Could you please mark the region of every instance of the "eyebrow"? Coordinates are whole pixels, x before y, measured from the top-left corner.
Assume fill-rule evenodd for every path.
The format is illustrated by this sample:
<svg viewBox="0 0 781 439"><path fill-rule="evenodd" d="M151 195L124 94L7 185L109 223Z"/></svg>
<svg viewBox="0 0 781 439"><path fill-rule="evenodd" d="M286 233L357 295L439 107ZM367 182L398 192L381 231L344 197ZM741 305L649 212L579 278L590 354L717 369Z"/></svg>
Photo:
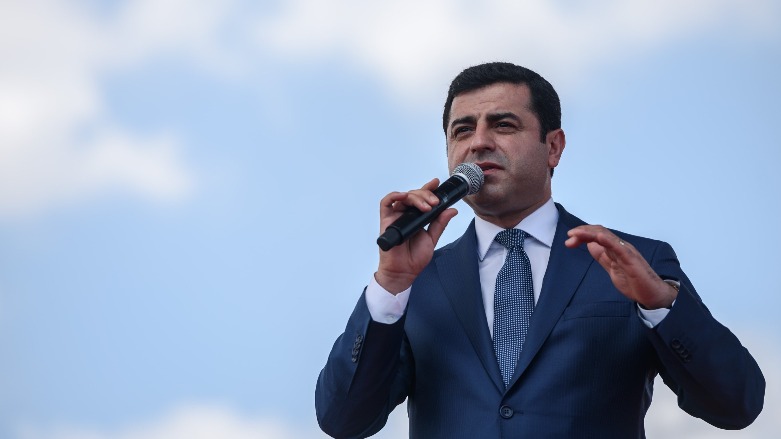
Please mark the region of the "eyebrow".
<svg viewBox="0 0 781 439"><path fill-rule="evenodd" d="M503 119L511 119L519 123L522 121L515 113L509 112L504 112L502 113L496 113L487 115L487 119L489 123L493 123Z"/></svg>
<svg viewBox="0 0 781 439"><path fill-rule="evenodd" d="M473 124L476 122L476 118L473 116L465 116L454 120L450 123L450 127L451 129L455 126L462 123Z"/></svg>
<svg viewBox="0 0 781 439"><path fill-rule="evenodd" d="M509 112L503 112L501 113L496 113L488 114L486 118L489 123L494 123L500 120L505 119L511 119L519 123L523 122L515 113ZM465 116L460 118L454 119L450 124L451 131L454 126L462 123L471 124L475 124L477 119L473 116Z"/></svg>

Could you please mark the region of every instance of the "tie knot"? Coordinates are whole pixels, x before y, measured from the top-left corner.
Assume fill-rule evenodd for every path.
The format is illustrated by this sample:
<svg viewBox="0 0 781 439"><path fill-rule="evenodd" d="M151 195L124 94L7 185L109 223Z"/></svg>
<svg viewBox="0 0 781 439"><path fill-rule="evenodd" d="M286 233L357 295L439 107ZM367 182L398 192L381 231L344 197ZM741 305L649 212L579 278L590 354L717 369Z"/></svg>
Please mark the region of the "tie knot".
<svg viewBox="0 0 781 439"><path fill-rule="evenodd" d="M507 229L500 232L496 235L495 240L496 241L501 244L505 247L510 250L517 249L523 249L523 245L525 237L529 235L525 232L518 229Z"/></svg>

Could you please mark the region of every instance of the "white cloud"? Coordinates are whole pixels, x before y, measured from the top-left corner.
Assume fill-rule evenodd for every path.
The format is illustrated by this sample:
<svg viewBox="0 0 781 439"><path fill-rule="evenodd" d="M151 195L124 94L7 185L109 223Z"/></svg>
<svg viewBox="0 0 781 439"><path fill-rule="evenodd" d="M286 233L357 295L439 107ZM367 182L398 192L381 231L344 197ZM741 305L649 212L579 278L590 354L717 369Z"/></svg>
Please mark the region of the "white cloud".
<svg viewBox="0 0 781 439"><path fill-rule="evenodd" d="M182 407L171 412L158 420L111 431L101 431L96 429L64 427L49 430L33 428L21 428L16 439L222 439L226 438L235 439L301 439L321 437L323 436L312 428L308 431L267 418L255 418L239 415L234 411L225 407L200 405Z"/></svg>
<svg viewBox="0 0 781 439"><path fill-rule="evenodd" d="M281 56L299 59L320 56L327 57L342 56L363 66L384 79L398 91L410 98L436 85L436 91L460 69L470 64L499 59L514 61L546 72L556 72L556 83L575 81L595 65L674 42L683 37L728 31L732 38L777 35L780 18L778 5L771 0L695 0L683 2L675 0L607 0L588 2L571 2L492 0L477 3L473 2L440 0L425 1L363 2L359 0L291 0L275 17L264 17L257 33L260 43L275 48Z"/></svg>
<svg viewBox="0 0 781 439"><path fill-rule="evenodd" d="M100 83L107 75L140 67L152 59L171 58L231 80L247 79L247 73L263 71L269 63L285 59L300 63L343 61L379 77L398 99L414 103L421 97L441 97L441 85L467 64L502 58L533 66L562 87L586 77L589 69L611 60L673 43L683 38L728 31L731 38L776 37L781 27L778 3L771 0L659 0L570 2L491 0L479 3L451 0L367 2L356 0L290 0L266 9L242 0L169 0L138 0L105 7L102 11L90 9L91 2L62 2L55 0L33 0L22 2L0 2L0 188L0 218L46 211L54 203L79 202L116 189L158 199L180 199L190 192L194 178L184 159L187 150L174 133L139 136L113 116ZM110 160L112 172L90 168L121 151L123 161ZM85 146L83 130L100 132Z"/></svg>
<svg viewBox="0 0 781 439"><path fill-rule="evenodd" d="M292 424L266 416L255 416L240 414L235 410L221 405L189 404L178 407L155 420L113 429L100 429L85 427L63 426L48 428L29 426L19 428L14 439L227 439L319 439L327 436L318 429L314 417ZM391 416L385 428L372 438L381 439L395 439L407 437L407 417L405 407L401 405Z"/></svg>
<svg viewBox="0 0 781 439"><path fill-rule="evenodd" d="M113 21L111 35L115 44L105 58L115 63L115 67L125 67L155 55L166 54L183 57L195 63L197 68L229 77L239 76L246 68L246 53L242 53L243 45L240 39L227 40L232 30L245 28L240 2L232 0L168 0L164 1L150 0L137 0L124 3L123 8L118 11ZM241 32L236 32L240 37Z"/></svg>
<svg viewBox="0 0 781 439"><path fill-rule="evenodd" d="M181 13L169 23L184 23L169 33L156 32L161 26L152 26L155 9L147 8L143 17L133 11L118 15L121 19L114 23L105 20L78 4L45 0L33 0L28 2L0 2L0 97L0 217L22 217L47 211L53 207L79 201L118 190L157 200L177 200L187 195L193 186L193 177L182 156L182 145L174 134L136 135L113 118L99 83L108 70L136 64L164 50L175 48L181 39L196 44L195 35L209 35L210 21L202 18L187 20L188 14ZM131 6L137 9L154 2L133 2ZM181 7L182 11L192 11L198 8Z"/></svg>

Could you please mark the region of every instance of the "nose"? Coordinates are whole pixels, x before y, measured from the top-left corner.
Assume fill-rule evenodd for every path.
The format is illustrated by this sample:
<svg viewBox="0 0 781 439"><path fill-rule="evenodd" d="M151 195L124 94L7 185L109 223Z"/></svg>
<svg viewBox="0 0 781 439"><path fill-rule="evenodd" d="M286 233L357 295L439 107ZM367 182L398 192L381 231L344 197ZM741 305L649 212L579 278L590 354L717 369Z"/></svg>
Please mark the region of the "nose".
<svg viewBox="0 0 781 439"><path fill-rule="evenodd" d="M471 153L479 153L485 151L490 151L495 149L495 145L493 137L491 135L489 130L484 127L479 126L475 128L475 131L471 138L470 149Z"/></svg>

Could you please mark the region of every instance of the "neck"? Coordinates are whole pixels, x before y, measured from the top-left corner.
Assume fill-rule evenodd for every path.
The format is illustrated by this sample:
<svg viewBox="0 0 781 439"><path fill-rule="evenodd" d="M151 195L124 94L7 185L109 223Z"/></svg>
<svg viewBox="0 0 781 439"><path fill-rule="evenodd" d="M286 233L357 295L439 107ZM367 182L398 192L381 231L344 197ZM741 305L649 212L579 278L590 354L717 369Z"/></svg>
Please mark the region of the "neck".
<svg viewBox="0 0 781 439"><path fill-rule="evenodd" d="M489 212L482 212L475 209L475 214L482 219L493 224L505 229L513 228L517 225L524 219L530 215L546 203L550 199L550 195L548 197L532 205L523 208L519 210L515 210L498 214L493 214Z"/></svg>

